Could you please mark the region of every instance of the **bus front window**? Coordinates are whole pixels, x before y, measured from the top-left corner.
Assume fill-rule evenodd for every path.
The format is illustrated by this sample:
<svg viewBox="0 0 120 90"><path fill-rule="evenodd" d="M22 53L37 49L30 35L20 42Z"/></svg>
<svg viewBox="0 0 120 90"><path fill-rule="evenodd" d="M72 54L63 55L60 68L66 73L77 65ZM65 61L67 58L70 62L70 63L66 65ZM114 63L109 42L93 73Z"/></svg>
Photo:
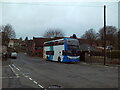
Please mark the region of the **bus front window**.
<svg viewBox="0 0 120 90"><path fill-rule="evenodd" d="M69 39L71 40L68 40L68 55L74 56L78 56L79 54L79 44L78 40L73 39Z"/></svg>

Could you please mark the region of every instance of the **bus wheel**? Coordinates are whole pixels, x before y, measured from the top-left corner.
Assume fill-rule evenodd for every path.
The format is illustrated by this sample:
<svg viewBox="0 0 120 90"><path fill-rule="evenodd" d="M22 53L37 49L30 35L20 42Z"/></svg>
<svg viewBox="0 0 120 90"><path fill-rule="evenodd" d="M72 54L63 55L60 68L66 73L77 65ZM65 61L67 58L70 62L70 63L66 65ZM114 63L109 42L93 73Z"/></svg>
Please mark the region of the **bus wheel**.
<svg viewBox="0 0 120 90"><path fill-rule="evenodd" d="M61 62L61 58L59 56L58 58L58 62Z"/></svg>

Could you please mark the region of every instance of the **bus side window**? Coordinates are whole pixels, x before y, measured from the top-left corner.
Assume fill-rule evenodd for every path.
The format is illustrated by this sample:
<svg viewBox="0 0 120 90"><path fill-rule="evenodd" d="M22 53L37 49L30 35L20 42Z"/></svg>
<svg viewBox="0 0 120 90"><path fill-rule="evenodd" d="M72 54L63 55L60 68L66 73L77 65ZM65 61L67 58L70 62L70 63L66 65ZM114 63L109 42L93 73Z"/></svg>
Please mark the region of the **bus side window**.
<svg viewBox="0 0 120 90"><path fill-rule="evenodd" d="M64 50L62 50L62 55L65 56L66 55L66 51Z"/></svg>
<svg viewBox="0 0 120 90"><path fill-rule="evenodd" d="M46 51L46 55L54 55L54 51Z"/></svg>

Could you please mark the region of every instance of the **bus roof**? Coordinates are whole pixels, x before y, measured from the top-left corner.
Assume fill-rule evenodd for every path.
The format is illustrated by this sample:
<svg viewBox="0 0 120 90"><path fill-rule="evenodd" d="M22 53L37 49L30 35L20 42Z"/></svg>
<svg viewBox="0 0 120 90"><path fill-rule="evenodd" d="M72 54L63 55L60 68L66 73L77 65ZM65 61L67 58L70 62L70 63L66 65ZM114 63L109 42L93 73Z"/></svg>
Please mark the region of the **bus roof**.
<svg viewBox="0 0 120 90"><path fill-rule="evenodd" d="M70 39L76 39L74 38L61 38L63 39L58 39L45 42L43 42L45 43L43 44L52 42L57 41Z"/></svg>

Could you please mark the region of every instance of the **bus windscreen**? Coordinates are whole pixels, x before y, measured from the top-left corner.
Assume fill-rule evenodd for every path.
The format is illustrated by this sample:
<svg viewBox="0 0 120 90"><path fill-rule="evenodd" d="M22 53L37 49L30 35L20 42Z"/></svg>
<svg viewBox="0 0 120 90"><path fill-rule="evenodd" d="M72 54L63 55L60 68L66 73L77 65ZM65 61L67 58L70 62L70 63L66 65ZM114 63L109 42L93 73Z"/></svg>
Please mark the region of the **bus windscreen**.
<svg viewBox="0 0 120 90"><path fill-rule="evenodd" d="M79 54L79 48L80 50L79 45L79 41L78 40L74 40L73 38L73 40L71 39L69 40L68 41L68 55L74 56L78 56Z"/></svg>

